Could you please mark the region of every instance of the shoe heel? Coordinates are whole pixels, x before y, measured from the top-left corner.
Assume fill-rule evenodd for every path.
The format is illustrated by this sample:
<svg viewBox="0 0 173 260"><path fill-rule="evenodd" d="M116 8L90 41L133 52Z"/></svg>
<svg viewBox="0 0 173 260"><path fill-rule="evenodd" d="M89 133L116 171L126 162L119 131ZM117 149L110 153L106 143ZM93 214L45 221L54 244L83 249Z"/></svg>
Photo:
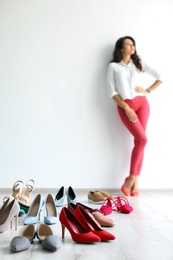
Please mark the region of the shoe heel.
<svg viewBox="0 0 173 260"><path fill-rule="evenodd" d="M15 230L19 229L18 228L18 215L17 215L13 218L15 218Z"/></svg>
<svg viewBox="0 0 173 260"><path fill-rule="evenodd" d="M15 223L15 230L19 229L18 228L18 215L14 216L15 221L14 219ZM10 228L14 227L13 226L13 218L10 222Z"/></svg>
<svg viewBox="0 0 173 260"><path fill-rule="evenodd" d="M65 237L65 227L62 223L61 225L62 229L62 239L66 238Z"/></svg>

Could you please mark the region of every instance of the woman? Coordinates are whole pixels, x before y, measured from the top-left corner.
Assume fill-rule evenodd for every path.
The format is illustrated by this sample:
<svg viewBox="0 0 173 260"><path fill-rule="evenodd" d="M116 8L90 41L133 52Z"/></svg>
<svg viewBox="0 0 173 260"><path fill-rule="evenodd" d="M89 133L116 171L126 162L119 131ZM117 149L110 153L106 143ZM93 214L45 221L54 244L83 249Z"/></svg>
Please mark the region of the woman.
<svg viewBox="0 0 173 260"><path fill-rule="evenodd" d="M140 174L142 166L144 154L144 149L147 142L146 132L146 128L150 110L149 104L146 96L152 92L162 83L160 74L154 69L142 62L137 53L135 45L135 41L131 36L126 36L117 40L115 45L115 49L113 55L113 60L109 63L108 67L107 76L107 81L108 93L111 98L116 102L119 115L122 121L127 128L134 137L134 145L131 156L130 170L129 175L125 180L121 190L126 196L130 195L135 196L139 194L138 187L138 178ZM147 88L143 88L143 83L142 79L145 72L156 78L153 84Z"/></svg>

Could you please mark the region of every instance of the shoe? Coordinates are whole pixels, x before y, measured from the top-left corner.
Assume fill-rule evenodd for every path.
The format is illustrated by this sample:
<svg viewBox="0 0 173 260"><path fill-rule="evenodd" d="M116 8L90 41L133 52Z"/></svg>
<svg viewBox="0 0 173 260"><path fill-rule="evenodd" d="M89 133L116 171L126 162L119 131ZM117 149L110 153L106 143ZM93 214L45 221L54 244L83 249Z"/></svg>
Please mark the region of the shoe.
<svg viewBox="0 0 173 260"><path fill-rule="evenodd" d="M108 198L112 198L112 197L108 192L104 191L97 191L100 192L104 197Z"/></svg>
<svg viewBox="0 0 173 260"><path fill-rule="evenodd" d="M14 200L14 197L12 196L7 196L3 198L3 204L1 208L0 209L0 216L2 211L3 213L4 208L7 207L8 204L13 200Z"/></svg>
<svg viewBox="0 0 173 260"><path fill-rule="evenodd" d="M39 240L39 241L41 244L43 249L46 249L50 251L55 251L61 247L61 242L58 236L54 235L50 227L45 224L40 224L37 229L36 235Z"/></svg>
<svg viewBox="0 0 173 260"><path fill-rule="evenodd" d="M93 192L94 191L90 191L88 194L88 201L92 203L95 203L102 204L102 203L106 198L107 197L103 196L101 192L97 191Z"/></svg>
<svg viewBox="0 0 173 260"><path fill-rule="evenodd" d="M97 212L92 212L92 214L95 219L100 225L102 227L111 227L115 226L115 222L111 219L106 216L102 213L95 211Z"/></svg>
<svg viewBox="0 0 173 260"><path fill-rule="evenodd" d="M17 200L21 197L23 188L24 187L24 183L20 180L16 181L13 185L12 192L12 196Z"/></svg>
<svg viewBox="0 0 173 260"><path fill-rule="evenodd" d="M68 208L74 215L74 212L77 206L79 205L84 208L97 224L98 226L103 227L111 227L115 226L115 222L111 219L104 215L100 210L96 208L97 209L93 209L89 207L88 207L85 205L78 202L76 203L78 204L74 204L70 203L68 206Z"/></svg>
<svg viewBox="0 0 173 260"><path fill-rule="evenodd" d="M77 206L78 205L79 205L85 209L90 216L92 219L93 217L93 219L97 224L99 227L100 225L96 220L92 214L90 208L85 206L84 208L83 205L84 204L79 203L75 204L71 203L69 205L68 203L68 208L74 215L75 210Z"/></svg>
<svg viewBox="0 0 173 260"><path fill-rule="evenodd" d="M65 227L67 228L71 235L73 241L77 243L89 243L100 242L100 238L92 232L87 230L80 222L75 216L68 208L64 207L63 207L60 213L59 218L62 228L62 238L64 238L65 232Z"/></svg>
<svg viewBox="0 0 173 260"><path fill-rule="evenodd" d="M26 214L24 210L22 209L21 208L18 215L19 217L25 215Z"/></svg>
<svg viewBox="0 0 173 260"><path fill-rule="evenodd" d="M10 244L10 247L11 251L16 252L20 252L29 249L31 245L32 242L33 244L33 240L35 237L35 229L34 225L31 224L31 225L24 226L20 231L18 236L17 236L13 238Z"/></svg>
<svg viewBox="0 0 173 260"><path fill-rule="evenodd" d="M133 207L131 206L130 205L127 199L127 198L120 196L122 197L118 196L116 197L114 197L113 200L113 205L114 205L113 209L117 211L120 211L122 213L129 213L133 211Z"/></svg>
<svg viewBox="0 0 173 260"><path fill-rule="evenodd" d="M114 240L115 238L115 236L114 235L99 227L96 223L82 207L78 205L75 210L74 215L81 223L84 227L92 232L97 236L99 237L101 241Z"/></svg>
<svg viewBox="0 0 173 260"><path fill-rule="evenodd" d="M126 177L123 185L121 188L121 191L127 196L131 195L130 194L130 190L126 190L124 187L124 184L127 182L128 178L129 177Z"/></svg>
<svg viewBox="0 0 173 260"><path fill-rule="evenodd" d="M10 202L14 199L14 197L10 195L8 195L4 197L3 200L3 205L0 210L4 209L2 208L4 207ZM20 208L18 215L19 217L25 214L25 211L21 209Z"/></svg>
<svg viewBox="0 0 173 260"><path fill-rule="evenodd" d="M98 209L92 209L88 207L87 206L80 203L74 204L70 203L68 206L68 208L74 215L74 212L77 206L79 205L83 207L94 221L96 222L99 227L111 227L115 226L115 222L111 219L106 216L104 216L104 214Z"/></svg>
<svg viewBox="0 0 173 260"><path fill-rule="evenodd" d="M22 207L22 205L23 205L27 207L30 207L31 203L32 196L32 192L34 188L35 183L33 179L29 179L28 182L27 182L25 187L23 187L22 192L22 194L18 197L18 201Z"/></svg>
<svg viewBox="0 0 173 260"><path fill-rule="evenodd" d="M67 192L67 204L74 203L72 204L76 204L77 200L76 201L76 196L74 192L74 191L70 185Z"/></svg>
<svg viewBox="0 0 173 260"><path fill-rule="evenodd" d="M30 207L26 217L24 219L24 225L32 224L36 224L40 218L40 214L42 207L44 203L44 201L41 194L38 194L33 201Z"/></svg>
<svg viewBox="0 0 173 260"><path fill-rule="evenodd" d="M55 203L56 207L60 207L64 205L65 197L65 190L63 185L59 190L55 197Z"/></svg>
<svg viewBox="0 0 173 260"><path fill-rule="evenodd" d="M18 252L21 252L30 248L31 247L31 243L30 243L29 239L24 236L17 236L13 238L10 244L10 247L11 251L16 252L14 253Z"/></svg>
<svg viewBox="0 0 173 260"><path fill-rule="evenodd" d="M133 188L133 186L132 186L130 194L132 196L138 196L139 194L139 190L138 189L136 190L132 190Z"/></svg>
<svg viewBox="0 0 173 260"><path fill-rule="evenodd" d="M130 194L132 196L138 196L139 195L139 191L138 190L136 191L131 191Z"/></svg>
<svg viewBox="0 0 173 260"><path fill-rule="evenodd" d="M57 213L55 203L53 198L51 194L48 194L46 199L45 202L45 210L44 223L48 225L54 224L57 223Z"/></svg>
<svg viewBox="0 0 173 260"><path fill-rule="evenodd" d="M33 243L33 241L35 237L35 228L34 224L30 224L28 225L27 225L21 228L21 230L19 232L19 236L22 236L27 238L30 242L31 243Z"/></svg>
<svg viewBox="0 0 173 260"><path fill-rule="evenodd" d="M81 203L77 202L76 205L80 205L81 206L85 209L92 213L94 212L98 212L103 213L99 210L101 209L95 208L94 209L85 205Z"/></svg>
<svg viewBox="0 0 173 260"><path fill-rule="evenodd" d="M110 198L108 198L104 200L100 209L101 212L105 215L111 214L112 212L112 203Z"/></svg>
<svg viewBox="0 0 173 260"><path fill-rule="evenodd" d="M0 233L2 233L6 231L9 227L9 225L12 229L12 221L15 216L15 230L17 230L18 224L18 214L20 210L19 204L18 204L17 200L13 199L11 202L7 201L5 203L2 207L0 211Z"/></svg>

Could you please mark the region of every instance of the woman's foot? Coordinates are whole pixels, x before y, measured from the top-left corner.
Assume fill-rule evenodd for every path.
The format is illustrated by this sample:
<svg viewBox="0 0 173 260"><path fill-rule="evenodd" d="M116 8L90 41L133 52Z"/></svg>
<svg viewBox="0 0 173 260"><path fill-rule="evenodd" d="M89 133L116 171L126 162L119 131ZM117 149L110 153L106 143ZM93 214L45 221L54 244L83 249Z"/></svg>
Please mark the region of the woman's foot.
<svg viewBox="0 0 173 260"><path fill-rule="evenodd" d="M137 196L139 194L138 185L138 176L135 176L135 181L132 187L131 186L131 190L130 195L133 196Z"/></svg>
<svg viewBox="0 0 173 260"><path fill-rule="evenodd" d="M127 178L126 176L126 178L122 187L121 186L121 191L127 196L132 195L130 196L135 196L138 190L137 186L138 184L138 178L137 178L138 176L130 174Z"/></svg>

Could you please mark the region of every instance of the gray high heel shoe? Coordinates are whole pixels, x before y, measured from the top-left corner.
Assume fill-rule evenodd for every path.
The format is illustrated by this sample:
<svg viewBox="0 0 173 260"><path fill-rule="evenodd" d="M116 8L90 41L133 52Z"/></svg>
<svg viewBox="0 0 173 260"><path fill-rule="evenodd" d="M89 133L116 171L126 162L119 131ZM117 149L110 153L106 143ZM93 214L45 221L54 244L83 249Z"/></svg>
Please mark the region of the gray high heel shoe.
<svg viewBox="0 0 173 260"><path fill-rule="evenodd" d="M15 216L15 228L17 231L18 223L18 214L20 210L20 207L18 201L14 199L10 202L7 200L2 207L0 211L0 233L2 233L6 231L9 227L9 225L12 229L12 221Z"/></svg>
<svg viewBox="0 0 173 260"><path fill-rule="evenodd" d="M10 247L11 251L16 252L20 252L29 249L31 245L32 242L33 244L33 240L35 237L35 226L32 224L25 226L20 230L19 235L13 238L10 244Z"/></svg>
<svg viewBox="0 0 173 260"><path fill-rule="evenodd" d="M36 234L38 239L42 246L42 248L51 251L55 251L61 247L61 243L60 239L57 235L53 235L52 229L48 226L45 224L40 224L37 229L37 230Z"/></svg>

